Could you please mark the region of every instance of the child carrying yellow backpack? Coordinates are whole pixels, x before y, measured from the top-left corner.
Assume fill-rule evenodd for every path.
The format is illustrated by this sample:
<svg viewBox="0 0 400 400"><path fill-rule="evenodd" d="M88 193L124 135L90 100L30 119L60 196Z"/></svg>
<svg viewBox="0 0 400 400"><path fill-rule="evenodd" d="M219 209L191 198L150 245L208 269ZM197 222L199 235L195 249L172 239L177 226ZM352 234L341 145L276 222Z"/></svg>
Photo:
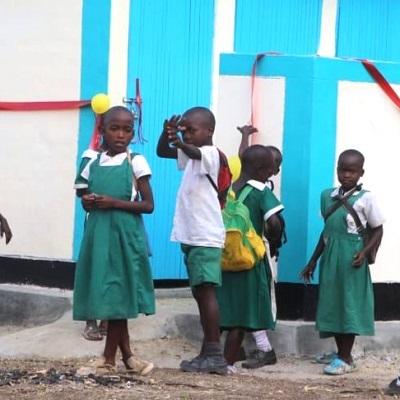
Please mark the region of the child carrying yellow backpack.
<svg viewBox="0 0 400 400"><path fill-rule="evenodd" d="M237 200L233 189L229 191L225 208L222 210L223 220L226 230L225 245L222 256L222 271L241 271L250 269L260 261L264 256L266 251L264 243L262 239L256 232L251 221L249 209L242 203L254 188L249 185L244 187Z"/></svg>

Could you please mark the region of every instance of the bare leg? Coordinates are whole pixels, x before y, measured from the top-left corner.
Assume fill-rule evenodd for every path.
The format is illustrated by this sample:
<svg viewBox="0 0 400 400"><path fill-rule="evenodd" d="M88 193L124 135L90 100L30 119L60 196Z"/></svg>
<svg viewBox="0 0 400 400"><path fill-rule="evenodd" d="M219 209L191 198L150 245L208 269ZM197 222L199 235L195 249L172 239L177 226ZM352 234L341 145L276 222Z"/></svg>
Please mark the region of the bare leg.
<svg viewBox="0 0 400 400"><path fill-rule="evenodd" d="M115 365L115 361L117 349L121 340L122 333L126 322L126 320L108 320L108 327L106 339L105 347L103 355L104 355L106 364Z"/></svg>
<svg viewBox="0 0 400 400"><path fill-rule="evenodd" d="M215 343L220 341L219 316L219 306L216 298L215 289L214 285L200 285L195 287L193 291L195 299L198 305L201 322L204 334L204 343Z"/></svg>
<svg viewBox="0 0 400 400"><path fill-rule="evenodd" d="M229 365L233 365L237 361L240 350L241 345L244 337L244 330L239 328L230 329L225 340L224 355Z"/></svg>
<svg viewBox="0 0 400 400"><path fill-rule="evenodd" d="M338 345L338 357L342 360L351 365L353 363L353 359L351 353L355 340L355 335L353 334L341 334L334 337L337 341Z"/></svg>
<svg viewBox="0 0 400 400"><path fill-rule="evenodd" d="M133 354L130 347L130 343L128 327L127 320L124 320L124 325L122 330L121 333L119 345L120 351L121 349L122 358L124 361L133 356Z"/></svg>

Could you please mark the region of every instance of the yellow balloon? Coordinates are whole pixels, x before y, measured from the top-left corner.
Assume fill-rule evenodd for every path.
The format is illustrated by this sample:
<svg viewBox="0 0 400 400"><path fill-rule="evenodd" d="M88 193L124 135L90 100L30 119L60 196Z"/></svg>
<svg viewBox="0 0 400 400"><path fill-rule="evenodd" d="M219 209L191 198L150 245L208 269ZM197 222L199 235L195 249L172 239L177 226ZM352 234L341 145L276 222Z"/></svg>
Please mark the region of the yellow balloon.
<svg viewBox="0 0 400 400"><path fill-rule="evenodd" d="M103 93L99 93L92 97L91 104L92 110L97 114L102 114L106 112L109 108L110 104L110 100L108 95Z"/></svg>
<svg viewBox="0 0 400 400"><path fill-rule="evenodd" d="M239 178L241 170L241 161L238 155L237 155L230 157L228 160L229 167L232 174L232 182L234 182Z"/></svg>

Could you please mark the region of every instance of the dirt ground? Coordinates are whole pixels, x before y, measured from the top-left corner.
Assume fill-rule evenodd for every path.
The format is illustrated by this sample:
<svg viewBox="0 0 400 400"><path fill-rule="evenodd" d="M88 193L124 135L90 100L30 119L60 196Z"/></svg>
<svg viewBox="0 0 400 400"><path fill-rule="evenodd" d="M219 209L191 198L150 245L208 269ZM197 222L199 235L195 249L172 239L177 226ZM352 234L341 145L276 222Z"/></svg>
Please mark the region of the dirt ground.
<svg viewBox="0 0 400 400"><path fill-rule="evenodd" d="M120 364L118 374L110 378L101 378L93 376L83 378L75 375L76 368L83 365L89 360L22 360L2 359L0 366L0 399L18 400L22 399L65 400L86 400L155 399L282 399L377 399L390 398L385 395L385 387L396 376L400 362L400 353L359 355L358 362L360 366L357 372L341 377L330 377L322 374L322 367L309 357L279 357L276 365L250 371L239 368L239 374L225 376L185 373L179 372L179 364L181 360L195 355L197 349L189 342L179 339L158 339L149 341L132 343L136 354L154 362L156 367L148 377L143 378L126 375Z"/></svg>

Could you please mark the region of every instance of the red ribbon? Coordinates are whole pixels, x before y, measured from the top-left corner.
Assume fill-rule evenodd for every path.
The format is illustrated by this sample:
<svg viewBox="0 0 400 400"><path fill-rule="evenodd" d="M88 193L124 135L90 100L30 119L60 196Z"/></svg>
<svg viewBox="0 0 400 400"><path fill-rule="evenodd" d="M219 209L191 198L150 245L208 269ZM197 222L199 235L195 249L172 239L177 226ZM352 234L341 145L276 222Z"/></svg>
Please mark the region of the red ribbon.
<svg viewBox="0 0 400 400"><path fill-rule="evenodd" d="M373 63L367 60L359 60L370 75L381 88L383 91L396 106L400 109L400 98L394 90L389 83L378 69Z"/></svg>
<svg viewBox="0 0 400 400"><path fill-rule="evenodd" d="M0 102L0 111L45 111L55 110L72 109L79 108L87 106L91 104L91 100L81 100L79 101L60 101L38 102Z"/></svg>
<svg viewBox="0 0 400 400"><path fill-rule="evenodd" d="M264 56L269 55L279 55L283 53L275 52L264 52L266 53L261 53L257 54L252 67L251 78L251 110L250 121L251 125L254 125L254 112L253 108L254 98L253 100L254 94L255 80L257 69L258 63Z"/></svg>

